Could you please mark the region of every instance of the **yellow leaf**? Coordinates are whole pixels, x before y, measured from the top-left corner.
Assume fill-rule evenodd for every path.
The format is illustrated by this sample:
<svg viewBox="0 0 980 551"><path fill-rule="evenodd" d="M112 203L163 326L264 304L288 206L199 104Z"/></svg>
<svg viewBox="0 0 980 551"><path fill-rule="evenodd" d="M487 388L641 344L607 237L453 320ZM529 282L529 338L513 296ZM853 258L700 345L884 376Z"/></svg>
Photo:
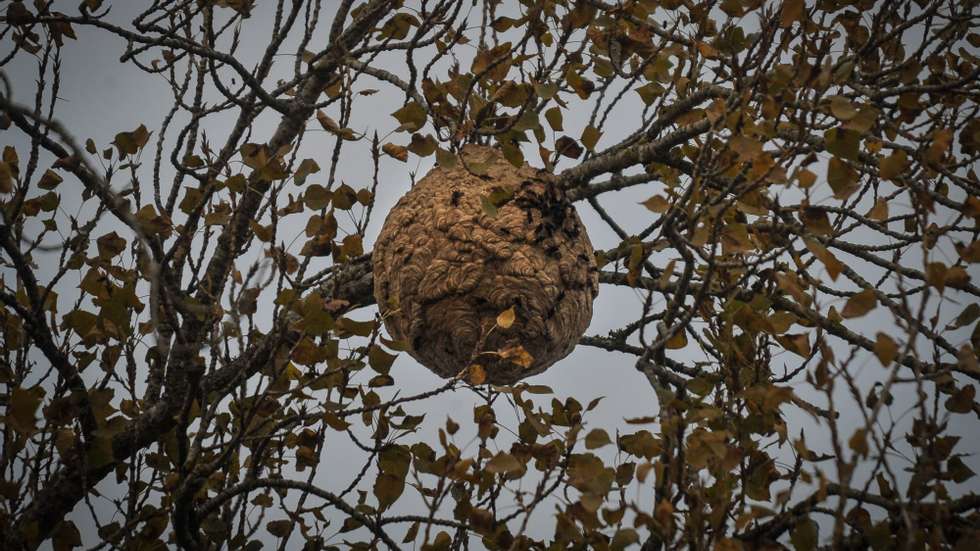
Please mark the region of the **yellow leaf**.
<svg viewBox="0 0 980 551"><path fill-rule="evenodd" d="M499 351L498 353L500 357L524 368L529 368L533 362L533 356L529 353L520 345L516 345Z"/></svg>
<svg viewBox="0 0 980 551"><path fill-rule="evenodd" d="M686 332L681 328L674 333L667 341L665 345L667 349L675 350L684 348L687 344L688 341L686 336Z"/></svg>
<svg viewBox="0 0 980 551"><path fill-rule="evenodd" d="M516 314L515 310L512 305L511 307L507 309L500 313L497 317L496 322L498 326L504 329L509 329L513 324L516 318Z"/></svg>

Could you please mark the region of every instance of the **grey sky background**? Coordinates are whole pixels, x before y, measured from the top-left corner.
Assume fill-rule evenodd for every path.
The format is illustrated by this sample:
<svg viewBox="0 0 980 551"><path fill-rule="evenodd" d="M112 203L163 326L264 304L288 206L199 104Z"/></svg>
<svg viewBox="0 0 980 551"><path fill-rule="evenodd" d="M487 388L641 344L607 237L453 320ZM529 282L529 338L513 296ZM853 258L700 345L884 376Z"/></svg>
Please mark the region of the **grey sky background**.
<svg viewBox="0 0 980 551"><path fill-rule="evenodd" d="M142 123L155 134L172 101L168 86L161 76L148 76L132 65L119 62L125 43L107 32L77 27L78 41L69 41L62 53L62 78L56 117L81 142L91 137L100 148L108 146L117 132L132 130ZM580 346L568 358L527 382L551 386L559 400L571 395L584 405L596 397L606 397L588 418L591 426L629 433L643 428L656 432L656 425L626 425L624 419L656 415L657 399L645 377L634 368L634 358ZM449 416L464 425L455 441L465 453L474 451L472 408L483 401L467 389L406 406L408 412L427 414L420 432L404 442L435 441L435 432ZM374 211L366 237L365 250L370 250L387 211L409 187L413 171L419 178L434 164L433 156L420 161L412 154L407 164L383 157ZM378 132L383 136L398 125L390 114L404 104L404 96L387 84L364 76L354 89L378 88L378 94L357 98L350 126L356 131ZM602 286L588 335L603 335L637 318L643 299L638 291L622 287ZM317 485L332 491L345 487L367 457L339 433L328 433ZM600 201L627 231L640 231L656 217L639 203L664 188L657 182L600 197ZM381 396L408 395L438 387L443 381L402 353L391 370L397 385L379 390ZM356 189L370 186L372 166L367 139L343 150L336 183L344 182ZM238 57L248 68L263 51L268 37L270 2L261 2L247 25ZM306 182L324 184L335 140L310 120L299 158L314 157L324 169ZM32 102L37 73L36 60L22 54L3 70L13 85L13 100L24 105ZM634 130L642 103L631 92L607 123L599 148L614 143ZM805 430L808 444L819 453L826 453L826 431L801 410L787 406L790 438ZM577 204L595 249L609 249L621 242L586 203ZM952 417L950 434L963 436L967 452L980 452L980 432L972 415ZM61 208L66 216L78 213L83 221L95 209L94 199L81 205L74 180L65 178ZM850 328L869 335L894 325L882 307L870 315L847 323ZM69 274L59 286L60 312L68 311L77 298L77 280L84 274ZM111 1L113 22L128 23L145 6L144 2ZM871 355L865 355L859 378L868 388L887 374ZM302 235L307 216L295 214L281 221L280 240ZM576 108L564 113L567 133L577 137L588 118L589 110ZM552 506L546 504L535 517L530 534L544 537L553 526ZM260 119L253 129L251 141L262 142L270 137L279 117L273 112ZM103 495L92 500L97 511L112 511L109 501L118 489L110 477L99 488ZM209 121L205 129L211 143L220 146L232 120ZM94 527L83 504L72 513L87 543L92 543ZM26 152L24 136L13 128L0 134L0 145L12 145ZM142 154L141 183L148 194L153 151L149 145ZM418 504L410 488L392 511L411 513ZM380 56L377 65L397 73L405 68L397 55ZM502 424L516 429L512 412L501 399L495 409ZM54 273L57 255L36 255L40 273ZM115 230L129 239L124 229L106 217L92 236ZM283 56L273 74L289 78L294 58ZM846 417L851 398L841 384L838 405ZM325 1L321 38L333 13L334 3ZM244 272L261 250L255 247L237 266ZM906 385L896 392L896 404L915 397ZM473 46L462 46L457 54L467 68ZM796 358L775 356L775 372L782 361L789 367L799 364ZM369 319L377 309L373 307L352 314L354 319ZM526 147L525 156L533 164L541 166L533 147ZM278 544L267 532L259 531L268 550ZM382 140L404 144L409 136L403 132ZM980 489L975 478L958 488L964 492ZM164 147L164 183L172 178ZM311 273L328 265L325 258L312 262ZM636 495L646 499L652 495L649 482ZM854 419L843 419L842 426L864 423L853 411ZM912 252L906 262L921 266L921 257ZM535 403L548 410L550 397L539 397ZM341 525L335 510L328 510L335 529ZM65 2L64 12L73 13L78 1ZM681 361L701 359L693 354L672 356ZM901 426L910 425L913 415L894 420ZM663 266L671 257L663 253L653 261ZM613 458L613 446L600 451L603 458ZM785 449L778 457L791 465L792 457ZM802 384L794 384L803 397L812 398ZM980 463L972 456L966 463L977 471ZM950 335L951 342L962 343L968 336ZM4 267L0 273L10 282L14 274ZM371 476L359 488L371 493ZM118 190L126 182L123 176L112 181ZM298 238L291 249L296 253L305 239ZM354 227L338 216L342 230ZM339 535L327 543L340 543L345 535ZM42 171L52 160L42 156ZM965 304L948 310L956 316ZM11 45L0 43L0 51L5 53ZM824 198L830 197L830 190L823 184ZM281 51L295 51L290 42ZM828 476L837 476L828 463ZM102 373L87 373L94 380ZM313 41L311 50L323 44ZM132 263L127 253L122 262Z"/></svg>

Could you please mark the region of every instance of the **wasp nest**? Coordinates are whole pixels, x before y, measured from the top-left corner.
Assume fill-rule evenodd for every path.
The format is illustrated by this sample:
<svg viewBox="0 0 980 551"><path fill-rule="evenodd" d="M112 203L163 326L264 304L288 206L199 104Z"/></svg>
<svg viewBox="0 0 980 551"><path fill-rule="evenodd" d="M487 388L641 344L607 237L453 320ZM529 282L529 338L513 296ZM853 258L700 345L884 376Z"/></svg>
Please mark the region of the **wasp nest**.
<svg viewBox="0 0 980 551"><path fill-rule="evenodd" d="M487 383L508 384L541 372L570 353L589 325L592 314L592 302L598 291L597 269L591 244L577 213L549 173L525 165L517 169L495 148L469 145L452 168L436 167L418 182L391 210L382 228L373 252L374 294L389 334L407 344L411 356L440 376L450 378L473 363L484 367Z"/></svg>

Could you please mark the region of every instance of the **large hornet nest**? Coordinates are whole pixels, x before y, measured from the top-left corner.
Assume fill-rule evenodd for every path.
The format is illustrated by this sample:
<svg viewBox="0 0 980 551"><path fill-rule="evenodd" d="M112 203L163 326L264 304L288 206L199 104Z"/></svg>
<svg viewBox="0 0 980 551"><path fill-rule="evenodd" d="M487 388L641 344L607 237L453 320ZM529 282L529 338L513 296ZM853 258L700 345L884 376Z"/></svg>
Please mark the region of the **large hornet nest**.
<svg viewBox="0 0 980 551"><path fill-rule="evenodd" d="M405 342L411 356L441 377L450 378L474 364L482 367L488 383L507 384L541 372L570 353L591 322L593 300L598 292L597 268L590 240L572 204L568 201L550 173L527 166L514 167L497 149L469 144L453 167L436 167L423 178L390 210L373 252L374 294L391 337Z"/></svg>

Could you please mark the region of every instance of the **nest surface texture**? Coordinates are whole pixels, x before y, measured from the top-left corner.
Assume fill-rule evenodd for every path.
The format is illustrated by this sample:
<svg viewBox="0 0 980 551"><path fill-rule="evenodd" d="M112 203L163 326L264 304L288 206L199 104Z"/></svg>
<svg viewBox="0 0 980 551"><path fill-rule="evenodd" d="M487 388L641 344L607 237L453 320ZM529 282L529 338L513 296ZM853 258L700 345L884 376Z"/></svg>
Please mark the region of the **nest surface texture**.
<svg viewBox="0 0 980 551"><path fill-rule="evenodd" d="M515 167L497 150L486 146L468 145L452 168L436 167L423 178L390 210L373 252L374 293L390 336L406 343L410 355L442 378L453 377L473 363L484 367L487 382L505 385L541 372L570 353L587 328L592 317L592 303L598 291L598 273L591 243L575 210L547 172L529 166ZM513 307L514 321L507 329L496 323L499 314Z"/></svg>

